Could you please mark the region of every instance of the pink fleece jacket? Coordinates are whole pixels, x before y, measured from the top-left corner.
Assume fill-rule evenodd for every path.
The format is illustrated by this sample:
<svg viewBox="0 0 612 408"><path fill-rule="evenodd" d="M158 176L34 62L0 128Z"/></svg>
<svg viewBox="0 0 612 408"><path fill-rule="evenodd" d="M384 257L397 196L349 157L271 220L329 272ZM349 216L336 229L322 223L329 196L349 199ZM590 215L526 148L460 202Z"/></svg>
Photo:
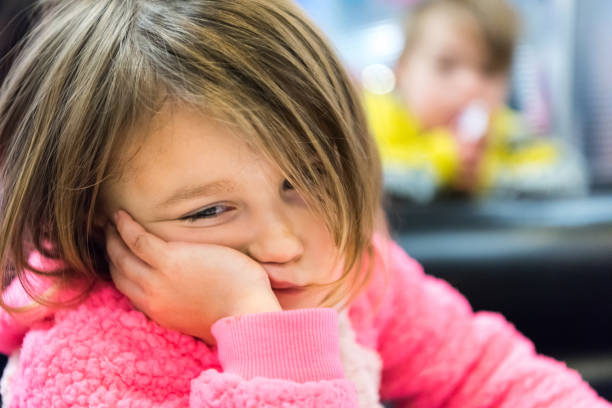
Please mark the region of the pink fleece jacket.
<svg viewBox="0 0 612 408"><path fill-rule="evenodd" d="M109 285L100 284L84 303L75 308L53 312L44 310L16 320L4 312L0 314L0 351L8 354L21 346L20 364L11 382L11 408L34 407L192 407L357 407L358 403L355 385L345 377L339 356L338 313L331 309L310 309L248 315L223 319L215 323L212 330L219 346L212 348L189 336L162 328L131 307L129 301ZM533 345L499 315L485 312L473 313L467 301L446 282L425 275L420 266L394 244L379 245L374 277L368 287L349 307L349 317L359 344L378 353L382 361L381 399L392 401L399 407L612 407L583 382L578 374L559 362L536 354ZM27 301L20 286L14 283L3 298L13 304L23 304Z"/></svg>

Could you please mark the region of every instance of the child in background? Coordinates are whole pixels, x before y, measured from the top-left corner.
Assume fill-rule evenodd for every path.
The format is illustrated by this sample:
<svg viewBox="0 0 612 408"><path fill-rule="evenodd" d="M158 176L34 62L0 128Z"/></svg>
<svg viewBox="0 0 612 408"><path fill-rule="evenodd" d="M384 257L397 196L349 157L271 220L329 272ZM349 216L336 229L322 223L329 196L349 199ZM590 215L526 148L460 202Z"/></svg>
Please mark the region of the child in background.
<svg viewBox="0 0 612 408"><path fill-rule="evenodd" d="M41 2L42 14L0 93L0 157L2 180L0 250L4 283L0 319L0 351L13 354L3 378L3 399L8 408L27 407L376 407L382 398L406 407L610 407L573 371L551 359L536 355L532 344L496 313L473 313L465 299L447 284L429 276L385 235L380 215L380 164L356 95L338 61L320 35L291 2L280 0L65 0Z"/></svg>
<svg viewBox="0 0 612 408"><path fill-rule="evenodd" d="M560 164L561 149L548 141L527 136L527 132L516 114L504 105L506 98L513 52L518 34L519 22L516 13L504 0L424 0L413 9L408 20L405 46L396 66L397 92L384 94L366 93L365 104L373 132L378 141L390 189L400 193L411 186L401 186L410 182L407 174L418 172L429 175L430 183L440 190L455 190L471 194L506 188L526 191L531 180L544 177ZM552 181L542 193L555 189Z"/></svg>

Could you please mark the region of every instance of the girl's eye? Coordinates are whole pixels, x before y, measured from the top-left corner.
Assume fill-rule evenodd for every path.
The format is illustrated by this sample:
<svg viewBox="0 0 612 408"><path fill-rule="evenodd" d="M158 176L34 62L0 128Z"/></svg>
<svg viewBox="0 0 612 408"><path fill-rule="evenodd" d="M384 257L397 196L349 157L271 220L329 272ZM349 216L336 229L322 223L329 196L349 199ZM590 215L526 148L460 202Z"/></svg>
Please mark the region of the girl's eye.
<svg viewBox="0 0 612 408"><path fill-rule="evenodd" d="M213 218L217 217L226 212L231 210L231 208L227 206L223 205L216 205L209 207L191 215L186 216L180 219L188 221L194 222L200 219L204 219Z"/></svg>
<svg viewBox="0 0 612 408"><path fill-rule="evenodd" d="M289 182L290 181L286 179L283 181L282 188L284 190L294 190L294 189L293 185Z"/></svg>
<svg viewBox="0 0 612 408"><path fill-rule="evenodd" d="M457 66L457 62L454 58L443 56L445 57L440 57L436 62L437 68L439 72L444 73L448 73L452 71Z"/></svg>

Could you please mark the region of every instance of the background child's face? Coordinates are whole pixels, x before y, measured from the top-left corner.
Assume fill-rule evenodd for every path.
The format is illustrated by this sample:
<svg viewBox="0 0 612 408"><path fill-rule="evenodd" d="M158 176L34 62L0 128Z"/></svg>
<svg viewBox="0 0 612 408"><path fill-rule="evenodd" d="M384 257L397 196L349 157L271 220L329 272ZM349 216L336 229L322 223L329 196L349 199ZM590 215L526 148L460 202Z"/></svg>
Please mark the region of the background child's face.
<svg viewBox="0 0 612 408"><path fill-rule="evenodd" d="M272 287L287 285L297 287L315 283L327 283L339 277L343 265L335 265L336 248L330 234L321 219L310 211L298 193L286 182L279 169L243 141L228 127L194 110L178 105L167 105L145 129L141 129L132 136L136 141L118 156L124 167L120 178L108 181L103 187L102 199L104 211L108 215L119 209L124 209L149 231L165 240L224 245L244 252L263 266L272 282ZM302 289L276 289L274 291L283 309L314 307L324 296L327 290L319 288Z"/></svg>
<svg viewBox="0 0 612 408"><path fill-rule="evenodd" d="M477 99L486 102L492 110L504 103L507 90L508 74L504 72L491 73L488 69L488 54L476 22L469 20L467 16L462 17L446 10L433 10L424 16L414 44L404 54L397 67L398 85L400 95L411 111L425 128L440 126L453 127L458 116L469 102Z"/></svg>

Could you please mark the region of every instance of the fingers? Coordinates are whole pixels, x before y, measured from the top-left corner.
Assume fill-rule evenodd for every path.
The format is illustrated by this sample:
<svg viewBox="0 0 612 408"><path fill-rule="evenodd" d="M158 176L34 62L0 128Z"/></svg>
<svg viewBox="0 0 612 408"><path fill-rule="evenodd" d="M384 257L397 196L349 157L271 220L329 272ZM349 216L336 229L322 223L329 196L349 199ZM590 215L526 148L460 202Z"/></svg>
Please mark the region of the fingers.
<svg viewBox="0 0 612 408"><path fill-rule="evenodd" d="M149 265L155 267L159 266L166 252L166 242L150 233L145 230L142 226L132 219L130 215L125 212L120 210L116 214L114 218L117 230L127 246L136 256Z"/></svg>
<svg viewBox="0 0 612 408"><path fill-rule="evenodd" d="M143 310L143 306L146 299L145 291L135 282L131 280L124 274L119 271L116 267L111 264L110 267L110 273L116 288L132 302L136 309Z"/></svg>
<svg viewBox="0 0 612 408"><path fill-rule="evenodd" d="M132 253L123 242L115 228L109 224L106 227L106 249L109 260L109 270L114 283L118 290L131 300L139 309L145 299L145 292L142 284L148 281L153 273L151 268Z"/></svg>

